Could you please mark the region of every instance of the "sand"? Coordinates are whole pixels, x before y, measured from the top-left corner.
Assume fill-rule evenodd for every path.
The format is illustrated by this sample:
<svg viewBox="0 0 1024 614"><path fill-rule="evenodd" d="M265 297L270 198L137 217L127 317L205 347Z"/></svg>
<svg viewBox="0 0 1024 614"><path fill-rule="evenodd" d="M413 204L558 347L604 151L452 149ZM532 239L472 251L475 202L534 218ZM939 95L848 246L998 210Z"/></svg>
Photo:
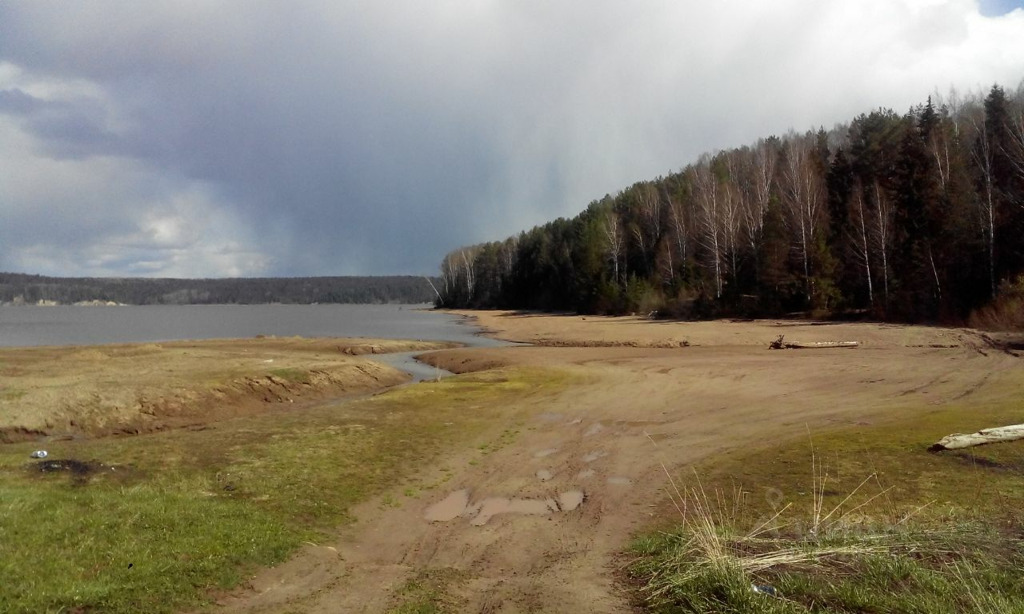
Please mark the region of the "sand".
<svg viewBox="0 0 1024 614"><path fill-rule="evenodd" d="M494 441L503 433L518 433L486 456L475 449L449 451L442 465L454 470L444 487L397 509L372 500L356 509L357 522L324 544L309 546L287 563L257 573L244 588L223 599L213 612L383 612L401 602L401 586L431 571L454 579L447 585L458 612L629 612L633 609L621 582L622 552L635 532L648 524L668 485L665 468L677 475L722 453L776 444L839 426L866 426L948 405L1017 398L1024 380L1024 363L1015 352L995 347L985 336L972 330L871 324L822 324L775 321L678 323L615 318L476 312L468 314L499 338L536 344L528 347L447 350L430 353L425 360L454 372L523 367L561 370L571 375L567 388L528 395L504 408L490 435ZM781 335L792 341L860 341L857 349L767 350L768 343ZM427 480L438 468L423 468Z"/></svg>

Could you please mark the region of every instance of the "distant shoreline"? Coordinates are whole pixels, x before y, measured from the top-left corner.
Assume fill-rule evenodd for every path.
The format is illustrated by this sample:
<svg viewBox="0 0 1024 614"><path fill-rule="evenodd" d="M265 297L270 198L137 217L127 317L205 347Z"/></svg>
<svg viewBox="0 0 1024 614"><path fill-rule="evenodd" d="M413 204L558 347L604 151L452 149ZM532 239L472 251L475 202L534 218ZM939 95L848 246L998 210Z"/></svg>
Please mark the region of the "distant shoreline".
<svg viewBox="0 0 1024 614"><path fill-rule="evenodd" d="M432 303L436 296L432 286L439 282L424 276L378 276L192 279L154 278L65 278L13 273L0 273L0 304L49 306L79 304L111 303L128 305L185 304L412 304Z"/></svg>

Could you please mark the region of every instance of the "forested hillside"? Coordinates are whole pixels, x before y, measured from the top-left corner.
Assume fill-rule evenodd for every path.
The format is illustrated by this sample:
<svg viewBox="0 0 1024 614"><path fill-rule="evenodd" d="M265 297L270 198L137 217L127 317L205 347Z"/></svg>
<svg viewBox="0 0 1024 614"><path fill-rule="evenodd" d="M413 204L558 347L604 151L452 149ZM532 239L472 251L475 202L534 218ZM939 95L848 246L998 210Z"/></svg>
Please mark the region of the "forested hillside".
<svg viewBox="0 0 1024 614"><path fill-rule="evenodd" d="M430 285L439 281L414 276L198 279L118 278L61 278L19 274L0 273L0 303L36 304L41 301L63 304L97 301L139 305L164 304L355 303L427 303L437 298Z"/></svg>
<svg viewBox="0 0 1024 614"><path fill-rule="evenodd" d="M675 174L638 184L594 202L573 219L559 219L502 241L455 249L443 259L440 303L449 307L546 309L592 313L657 312L671 317L752 316L795 313L862 316L894 320L960 322L1002 292L1004 307L1024 304L1024 199L1024 85L1012 94L994 85L986 95L933 97L903 115L881 108L834 129L765 138L750 146L705 155Z"/></svg>

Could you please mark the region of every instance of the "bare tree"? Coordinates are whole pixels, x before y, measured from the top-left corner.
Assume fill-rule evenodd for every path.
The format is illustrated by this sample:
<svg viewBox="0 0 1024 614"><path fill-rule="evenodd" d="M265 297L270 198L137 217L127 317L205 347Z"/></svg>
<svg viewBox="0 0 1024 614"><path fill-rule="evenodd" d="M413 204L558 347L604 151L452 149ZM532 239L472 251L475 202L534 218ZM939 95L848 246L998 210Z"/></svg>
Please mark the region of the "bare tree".
<svg viewBox="0 0 1024 614"><path fill-rule="evenodd" d="M1008 119L1006 129L1008 142L1004 147L1004 152L1010 161L1015 172L1022 181L1024 181L1024 81L1022 81L1009 108ZM1024 206L1022 201L1019 205Z"/></svg>
<svg viewBox="0 0 1024 614"><path fill-rule="evenodd" d="M973 106L968 117L974 136L974 146L970 152L981 174L983 188L980 201L981 211L981 229L986 242L989 269L990 293L994 298L996 291L995 256L995 222L997 202L994 191L994 181L993 162L994 148L984 122L984 110L979 106Z"/></svg>
<svg viewBox="0 0 1024 614"><path fill-rule="evenodd" d="M708 255L710 267L713 273L715 281L716 297L721 297L723 290L723 254L724 242L721 220L721 208L718 182L712 171L710 155L705 154L691 170L696 200L698 221L701 231L701 242Z"/></svg>
<svg viewBox="0 0 1024 614"><path fill-rule="evenodd" d="M501 273L505 276L511 275L515 264L518 248L518 236L511 236L503 242L500 251L500 259Z"/></svg>
<svg viewBox="0 0 1024 614"><path fill-rule="evenodd" d="M669 237L665 237L659 241L656 247L655 260L655 268L661 278L662 283L666 284L670 283L675 275L675 264L673 256L673 249Z"/></svg>
<svg viewBox="0 0 1024 614"><path fill-rule="evenodd" d="M457 267L454 262L453 254L449 253L443 258L441 266L442 276L442 287L444 299L441 300L444 302L451 297L457 282Z"/></svg>
<svg viewBox="0 0 1024 614"><path fill-rule="evenodd" d="M778 155L777 149L768 141L760 139L752 151L752 177L753 197L748 220L748 228L751 235L752 246L759 242L762 234L766 215L774 185Z"/></svg>
<svg viewBox="0 0 1024 614"><path fill-rule="evenodd" d="M814 136L809 134L804 136L790 135L785 144L786 154L785 165L783 169L784 183L784 202L786 206L786 220L795 239L802 262L807 299L811 299L810 252L822 215L824 199L824 189L823 180L813 161Z"/></svg>
<svg viewBox="0 0 1024 614"><path fill-rule="evenodd" d="M888 267L889 255L892 247L893 233L893 208L891 203L885 196L884 192L876 179L873 185L875 200L875 217L876 223L873 230L880 259L883 280L884 302L888 307L889 299L889 282Z"/></svg>
<svg viewBox="0 0 1024 614"><path fill-rule="evenodd" d="M652 248L661 236L662 232L662 209L660 196L654 182L644 182L638 188L638 205L642 230L647 239L644 243Z"/></svg>
<svg viewBox="0 0 1024 614"><path fill-rule="evenodd" d="M863 194L863 187L858 179L853 190L853 200L854 206L852 211L858 235L855 242L857 255L864 266L870 305L874 304L872 273L871 264L871 248L868 231L868 213L865 209Z"/></svg>
<svg viewBox="0 0 1024 614"><path fill-rule="evenodd" d="M603 223L603 227L605 242L605 254L613 269L613 279L616 284L621 284L620 277L620 264L624 259L625 243L621 220L618 215L613 209L609 208L606 213Z"/></svg>
<svg viewBox="0 0 1024 614"><path fill-rule="evenodd" d="M677 255L680 262L685 262L688 254L688 220L690 217L683 201L675 198L669 197L668 201L669 217Z"/></svg>
<svg viewBox="0 0 1024 614"><path fill-rule="evenodd" d="M949 180L950 172L950 145L953 135L949 134L948 126L953 123L950 117L948 108L941 104L941 99L937 93L928 99L933 105L941 107L938 114L939 121L929 135L927 145L936 165L940 180L940 187L945 191Z"/></svg>
<svg viewBox="0 0 1024 614"><path fill-rule="evenodd" d="M722 155L727 175L722 183L722 193L721 222L725 244L725 251L734 283L738 272L738 246L744 216L743 212L746 207L743 201L745 195L740 185L740 170L739 151L735 150Z"/></svg>

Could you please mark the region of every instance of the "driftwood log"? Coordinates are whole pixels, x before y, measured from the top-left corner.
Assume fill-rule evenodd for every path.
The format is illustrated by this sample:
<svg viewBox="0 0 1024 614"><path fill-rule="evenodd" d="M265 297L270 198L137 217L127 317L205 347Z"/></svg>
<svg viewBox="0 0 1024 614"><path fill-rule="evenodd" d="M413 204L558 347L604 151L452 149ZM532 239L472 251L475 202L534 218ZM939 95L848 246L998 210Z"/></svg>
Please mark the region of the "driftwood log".
<svg viewBox="0 0 1024 614"><path fill-rule="evenodd" d="M1024 424L1018 424L981 430L971 434L963 434L957 433L946 436L929 448L930 451L953 450L994 443L1014 441L1024 439Z"/></svg>
<svg viewBox="0 0 1024 614"><path fill-rule="evenodd" d="M780 335L777 339L769 344L769 349L816 349L839 348L854 348L858 347L860 343L856 341L833 341L811 342L788 342L784 340L784 335Z"/></svg>

